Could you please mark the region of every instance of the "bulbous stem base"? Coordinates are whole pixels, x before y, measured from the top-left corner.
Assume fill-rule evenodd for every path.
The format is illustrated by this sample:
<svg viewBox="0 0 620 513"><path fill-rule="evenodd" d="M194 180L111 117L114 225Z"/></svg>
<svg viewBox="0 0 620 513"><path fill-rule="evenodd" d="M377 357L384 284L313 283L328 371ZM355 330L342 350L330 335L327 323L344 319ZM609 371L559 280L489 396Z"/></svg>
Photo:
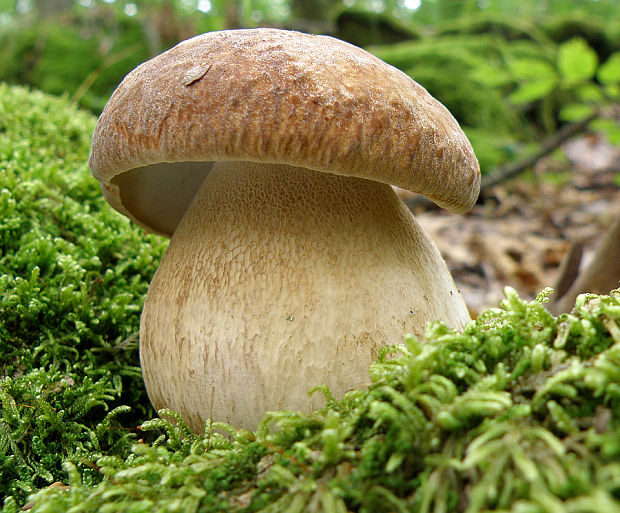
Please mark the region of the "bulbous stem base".
<svg viewBox="0 0 620 513"><path fill-rule="evenodd" d="M408 331L422 338L426 322L439 319L458 329L469 320L468 312L437 249L389 185L356 178L342 177L284 165L268 165L245 162L216 163L177 229L149 289L141 321L140 351L145 383L155 409L166 407L180 412L193 430L201 433L208 418L228 422L239 428L255 429L265 411L280 409L313 410L325 404L321 394L308 395L309 388L327 384L335 396L370 382L368 367L384 345L399 343Z"/></svg>

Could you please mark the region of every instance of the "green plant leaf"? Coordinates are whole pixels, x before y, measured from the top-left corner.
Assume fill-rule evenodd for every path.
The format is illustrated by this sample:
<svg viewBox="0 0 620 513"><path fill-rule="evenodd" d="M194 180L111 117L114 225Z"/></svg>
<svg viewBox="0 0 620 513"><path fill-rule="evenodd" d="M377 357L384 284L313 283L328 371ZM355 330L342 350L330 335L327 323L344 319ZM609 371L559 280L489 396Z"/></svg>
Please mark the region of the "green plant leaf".
<svg viewBox="0 0 620 513"><path fill-rule="evenodd" d="M594 83L586 83L582 84L578 87L576 92L579 99L584 102L588 102L601 103L605 101L605 97L599 85Z"/></svg>
<svg viewBox="0 0 620 513"><path fill-rule="evenodd" d="M508 68L516 81L521 81L532 80L537 82L547 80L556 79L557 74L552 64L540 59L520 58L518 59L514 59L508 62Z"/></svg>
<svg viewBox="0 0 620 513"><path fill-rule="evenodd" d="M575 38L561 45L558 52L558 61L557 59L558 70L562 78L570 82L588 81L593 78L598 64L598 58L595 52L583 39Z"/></svg>
<svg viewBox="0 0 620 513"><path fill-rule="evenodd" d="M484 64L480 64L475 70L471 72L470 77L476 82L484 86L494 88L506 86L513 81L511 74L504 70L499 69L495 66Z"/></svg>
<svg viewBox="0 0 620 513"><path fill-rule="evenodd" d="M595 130L603 132L606 136L608 140L611 144L620 145L620 127L616 121L612 119L598 119L591 123L593 124L590 126Z"/></svg>
<svg viewBox="0 0 620 513"><path fill-rule="evenodd" d="M539 80L525 83L517 88L509 97L512 102L519 104L532 102L545 97L556 87L558 81L554 78L544 78Z"/></svg>
<svg viewBox="0 0 620 513"><path fill-rule="evenodd" d="M594 108L589 105L581 103L573 103L565 106L561 109L559 116L564 121L575 122L583 120L591 114Z"/></svg>
<svg viewBox="0 0 620 513"><path fill-rule="evenodd" d="M607 84L611 84L620 82L620 52L615 52L601 65L597 73L597 77L602 83Z"/></svg>

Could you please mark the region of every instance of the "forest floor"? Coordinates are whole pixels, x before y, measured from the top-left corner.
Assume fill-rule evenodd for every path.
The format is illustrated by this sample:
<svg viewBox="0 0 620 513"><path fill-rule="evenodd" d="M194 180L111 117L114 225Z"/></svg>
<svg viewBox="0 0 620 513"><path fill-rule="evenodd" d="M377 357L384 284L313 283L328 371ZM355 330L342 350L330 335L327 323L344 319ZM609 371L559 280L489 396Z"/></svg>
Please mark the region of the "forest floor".
<svg viewBox="0 0 620 513"><path fill-rule="evenodd" d="M610 225L620 206L620 147L608 144L598 134L587 134L563 143L560 157L556 154L538 161L534 168L518 178L494 186L470 212L463 216L452 215L439 208L413 208L416 218L437 244L447 263L457 286L462 293L473 317L490 307L496 306L502 297L502 289L506 284L515 288L524 299L533 298L545 287L557 285L560 264L571 244L581 244L583 248L582 268L586 265L602 235ZM407 191L398 191L401 197L407 198Z"/></svg>

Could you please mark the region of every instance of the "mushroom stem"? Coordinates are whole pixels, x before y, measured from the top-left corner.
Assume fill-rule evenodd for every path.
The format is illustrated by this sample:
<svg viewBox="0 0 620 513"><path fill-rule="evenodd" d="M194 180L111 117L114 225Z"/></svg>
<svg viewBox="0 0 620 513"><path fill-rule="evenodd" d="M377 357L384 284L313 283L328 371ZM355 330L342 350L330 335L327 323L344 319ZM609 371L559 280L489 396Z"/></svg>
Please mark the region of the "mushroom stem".
<svg viewBox="0 0 620 513"><path fill-rule="evenodd" d="M200 433L211 414L214 420L229 422L239 428L255 429L265 411L286 408L311 411L325 403L320 394L306 395L311 387L326 383L336 397L369 382L368 368L382 346L400 342L407 331L421 338L426 322L439 319L458 329L469 320L468 312L436 247L388 185L359 178L343 177L290 166L244 162L217 162L212 169L175 232L150 287L142 315L140 338L141 361L147 390L155 408L168 407L180 412L193 430Z"/></svg>

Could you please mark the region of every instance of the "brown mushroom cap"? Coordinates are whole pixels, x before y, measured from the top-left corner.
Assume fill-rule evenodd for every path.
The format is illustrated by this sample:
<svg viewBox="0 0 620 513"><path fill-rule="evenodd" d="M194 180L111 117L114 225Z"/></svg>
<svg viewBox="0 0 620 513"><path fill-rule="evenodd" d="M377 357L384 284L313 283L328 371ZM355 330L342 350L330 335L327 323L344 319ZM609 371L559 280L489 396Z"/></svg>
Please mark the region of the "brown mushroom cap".
<svg viewBox="0 0 620 513"><path fill-rule="evenodd" d="M360 177L391 184L422 194L453 213L469 211L478 196L480 181L479 166L468 139L448 111L407 75L361 49L334 38L273 29L252 29L211 32L190 39L134 69L121 83L108 102L95 128L89 165L110 204L150 230L171 235L210 168L208 162L237 160L286 164L340 175ZM181 167L167 164L185 162Z"/></svg>

